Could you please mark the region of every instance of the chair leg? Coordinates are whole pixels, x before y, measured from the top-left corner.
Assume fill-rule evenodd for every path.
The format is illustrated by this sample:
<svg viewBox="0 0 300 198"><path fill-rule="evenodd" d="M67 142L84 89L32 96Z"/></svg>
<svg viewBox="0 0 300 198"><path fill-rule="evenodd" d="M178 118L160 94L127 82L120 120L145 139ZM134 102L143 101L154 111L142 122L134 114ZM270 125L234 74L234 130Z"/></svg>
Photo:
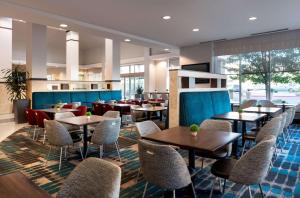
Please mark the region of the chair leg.
<svg viewBox="0 0 300 198"><path fill-rule="evenodd" d="M46 157L46 160L44 165L46 166L49 158L52 147L51 145L48 152L48 153Z"/></svg>
<svg viewBox="0 0 300 198"><path fill-rule="evenodd" d="M192 190L193 198L197 198L194 186L193 182L191 182L191 186Z"/></svg>
<svg viewBox="0 0 300 198"><path fill-rule="evenodd" d="M241 156L245 153L244 152L247 142L247 140L245 140L242 151Z"/></svg>
<svg viewBox="0 0 300 198"><path fill-rule="evenodd" d="M226 181L228 180L224 179L223 190L223 192L221 193L225 194L226 185Z"/></svg>
<svg viewBox="0 0 300 198"><path fill-rule="evenodd" d="M99 156L102 160L103 154L103 145L100 145L99 148Z"/></svg>
<svg viewBox="0 0 300 198"><path fill-rule="evenodd" d="M252 198L251 187L249 186L248 185L249 197Z"/></svg>
<svg viewBox="0 0 300 198"><path fill-rule="evenodd" d="M35 138L36 130L36 126L34 126L33 131L33 135L32 139L34 140Z"/></svg>
<svg viewBox="0 0 300 198"><path fill-rule="evenodd" d="M63 147L62 148L61 146L60 151L60 159L59 166L59 170L60 172L62 161Z"/></svg>
<svg viewBox="0 0 300 198"><path fill-rule="evenodd" d="M218 178L219 184L219 189L222 194L222 189L221 178Z"/></svg>
<svg viewBox="0 0 300 198"><path fill-rule="evenodd" d="M209 198L211 198L213 194L215 183L217 179L216 177L213 182L213 185L212 185L210 193Z"/></svg>
<svg viewBox="0 0 300 198"><path fill-rule="evenodd" d="M81 147L80 146L79 144L79 149L82 160L84 160L84 159Z"/></svg>
<svg viewBox="0 0 300 198"><path fill-rule="evenodd" d="M260 189L261 197L264 198L264 195L261 184L258 184Z"/></svg>
<svg viewBox="0 0 300 198"><path fill-rule="evenodd" d="M43 144L45 144L46 138L46 131L47 130L43 129L44 133L43 142Z"/></svg>
<svg viewBox="0 0 300 198"><path fill-rule="evenodd" d="M67 158L67 147L65 147L64 152L64 157Z"/></svg>
<svg viewBox="0 0 300 198"><path fill-rule="evenodd" d="M142 198L144 198L146 194L148 183L149 182L146 182L145 187L143 193Z"/></svg>
<svg viewBox="0 0 300 198"><path fill-rule="evenodd" d="M201 163L201 169L203 169L204 165L204 158L202 156Z"/></svg>
<svg viewBox="0 0 300 198"><path fill-rule="evenodd" d="M176 198L176 193L174 189L173 192L173 198Z"/></svg>
<svg viewBox="0 0 300 198"><path fill-rule="evenodd" d="M120 154L118 141L116 141L115 144L117 151L119 159L120 163L121 162L121 158Z"/></svg>
<svg viewBox="0 0 300 198"><path fill-rule="evenodd" d="M85 158L86 159L89 148L87 145L87 150L86 151L84 159Z"/></svg>
<svg viewBox="0 0 300 198"><path fill-rule="evenodd" d="M136 180L136 183L138 183L138 180L141 172L141 168L139 168Z"/></svg>

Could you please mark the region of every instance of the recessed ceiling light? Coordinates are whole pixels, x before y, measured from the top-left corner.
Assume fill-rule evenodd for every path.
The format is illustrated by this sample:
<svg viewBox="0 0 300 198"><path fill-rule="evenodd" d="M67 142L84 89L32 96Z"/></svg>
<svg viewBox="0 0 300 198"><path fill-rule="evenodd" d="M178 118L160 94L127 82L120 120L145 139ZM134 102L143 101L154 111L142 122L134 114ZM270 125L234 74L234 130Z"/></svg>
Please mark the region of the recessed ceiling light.
<svg viewBox="0 0 300 198"><path fill-rule="evenodd" d="M166 20L170 20L171 18L171 16L170 16L166 15L168 16L163 16L162 19Z"/></svg>
<svg viewBox="0 0 300 198"><path fill-rule="evenodd" d="M251 21L253 21L257 20L257 17L249 17L250 22Z"/></svg>
<svg viewBox="0 0 300 198"><path fill-rule="evenodd" d="M167 48L165 48L164 51L169 51L169 49Z"/></svg>
<svg viewBox="0 0 300 198"><path fill-rule="evenodd" d="M69 27L68 26L67 24L60 24L60 27L65 28Z"/></svg>
<svg viewBox="0 0 300 198"><path fill-rule="evenodd" d="M25 23L27 22L21 19L13 19L13 21L24 23Z"/></svg>
<svg viewBox="0 0 300 198"><path fill-rule="evenodd" d="M125 42L130 42L132 40L128 39L124 39Z"/></svg>
<svg viewBox="0 0 300 198"><path fill-rule="evenodd" d="M199 30L199 28L194 28L193 30L194 32L198 32Z"/></svg>

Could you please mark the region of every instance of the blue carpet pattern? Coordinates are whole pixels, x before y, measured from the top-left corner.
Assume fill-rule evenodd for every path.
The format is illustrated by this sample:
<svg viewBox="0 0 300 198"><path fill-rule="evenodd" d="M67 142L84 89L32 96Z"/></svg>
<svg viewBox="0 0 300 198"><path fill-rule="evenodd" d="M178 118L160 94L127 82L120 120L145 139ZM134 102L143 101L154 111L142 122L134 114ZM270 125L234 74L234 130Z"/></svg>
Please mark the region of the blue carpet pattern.
<svg viewBox="0 0 300 198"><path fill-rule="evenodd" d="M10 136L0 144L0 175L5 174L19 170L54 197L64 180L80 161L74 149L70 149L70 154L67 156L76 159L64 160L62 170L58 172L59 151L51 153L49 162L45 165L45 158L48 151L47 144L43 145L40 141L33 141L28 135L28 128L23 128ZM300 174L299 170L300 160L300 125L294 125L291 127L292 135L291 142L286 144L281 154L280 152L273 166L262 184L265 197L271 198L274 197L300 197ZM122 163L118 161L117 154L114 148L109 146L104 148L105 153L104 158L118 165L122 168L122 176L120 197L124 198L141 197L145 185L145 181L142 176L137 181L136 178L138 172L139 164L136 141L137 137L136 132L122 131L119 141L121 148ZM204 168L198 172L194 179L197 197L208 197L214 177L210 173L210 166L214 161L210 159L205 159ZM222 196L227 198L238 197L248 198L249 196L247 188L227 181L226 189L226 193ZM171 193L157 187L149 184L146 197L171 197ZM190 190L187 188L176 191L176 197L190 197ZM252 194L253 197L260 197L258 186L251 186ZM222 197L216 185L213 197ZM183 150L179 150L183 157L187 160L187 152ZM200 167L201 163L200 157L195 164ZM97 157L97 153L91 156Z"/></svg>

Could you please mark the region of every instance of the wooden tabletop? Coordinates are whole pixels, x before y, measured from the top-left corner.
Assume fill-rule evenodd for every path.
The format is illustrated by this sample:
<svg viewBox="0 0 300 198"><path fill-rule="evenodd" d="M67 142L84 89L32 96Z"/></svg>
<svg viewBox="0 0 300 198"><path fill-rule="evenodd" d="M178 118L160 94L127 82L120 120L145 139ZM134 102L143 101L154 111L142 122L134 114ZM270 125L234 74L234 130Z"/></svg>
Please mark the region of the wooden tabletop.
<svg viewBox="0 0 300 198"><path fill-rule="evenodd" d="M259 113L257 112L262 113L276 113L281 110L281 108L275 107L251 107L243 109L244 112L255 112Z"/></svg>
<svg viewBox="0 0 300 198"><path fill-rule="evenodd" d="M154 101L156 100L152 101L154 100L149 100L148 103L155 104L165 103L163 102L165 101Z"/></svg>
<svg viewBox="0 0 300 198"><path fill-rule="evenodd" d="M23 174L20 172L15 172L9 174L0 176L0 197L3 198L30 198L32 197L37 198L41 198L50 197L50 195L45 191L40 188L30 180Z"/></svg>
<svg viewBox="0 0 300 198"><path fill-rule="evenodd" d="M104 117L102 116L93 115L88 118L88 116L81 116L65 118L61 119L57 119L58 122L60 122L73 125L80 126L94 124L98 123L104 120L110 120L115 118Z"/></svg>
<svg viewBox="0 0 300 198"><path fill-rule="evenodd" d="M132 108L132 110L139 111L151 112L160 111L167 110L167 107L155 106L147 108L142 107L136 108Z"/></svg>
<svg viewBox="0 0 300 198"><path fill-rule="evenodd" d="M254 122L261 119L266 116L266 114L258 113L248 113L228 112L228 113L212 116L212 119L216 119L229 120L243 121Z"/></svg>
<svg viewBox="0 0 300 198"><path fill-rule="evenodd" d="M133 104L124 104L122 103L118 104L120 103L116 103L114 104L110 104L111 106L124 107L129 107Z"/></svg>
<svg viewBox="0 0 300 198"><path fill-rule="evenodd" d="M48 113L54 113L52 114L59 113L72 112L76 112L79 110L75 109L61 108L60 109L54 108L49 108L47 109L39 109L36 111L42 111Z"/></svg>
<svg viewBox="0 0 300 198"><path fill-rule="evenodd" d="M198 132L197 136L191 136L189 127L176 127L165 130L161 132L157 132L147 136L141 137L144 139L177 146L183 149L191 149L201 151L210 152L214 152L228 144L232 142L236 139L242 135L239 133L229 132L213 131L203 130L203 129Z"/></svg>

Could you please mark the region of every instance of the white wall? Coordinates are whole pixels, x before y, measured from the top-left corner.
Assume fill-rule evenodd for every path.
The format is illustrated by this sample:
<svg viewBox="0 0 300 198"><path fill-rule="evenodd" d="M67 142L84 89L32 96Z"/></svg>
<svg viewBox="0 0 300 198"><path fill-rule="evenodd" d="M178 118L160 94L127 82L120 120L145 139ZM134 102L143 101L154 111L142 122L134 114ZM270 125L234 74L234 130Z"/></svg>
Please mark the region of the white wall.
<svg viewBox="0 0 300 198"><path fill-rule="evenodd" d="M211 62L212 50L212 46L210 42L209 42L201 44L185 47L180 48L180 65L192 64L208 62Z"/></svg>
<svg viewBox="0 0 300 198"><path fill-rule="evenodd" d="M158 92L162 92L166 91L167 87L167 81L169 80L168 76L169 76L168 66L168 62L166 61L156 61L155 68L156 79L155 82L155 88Z"/></svg>

